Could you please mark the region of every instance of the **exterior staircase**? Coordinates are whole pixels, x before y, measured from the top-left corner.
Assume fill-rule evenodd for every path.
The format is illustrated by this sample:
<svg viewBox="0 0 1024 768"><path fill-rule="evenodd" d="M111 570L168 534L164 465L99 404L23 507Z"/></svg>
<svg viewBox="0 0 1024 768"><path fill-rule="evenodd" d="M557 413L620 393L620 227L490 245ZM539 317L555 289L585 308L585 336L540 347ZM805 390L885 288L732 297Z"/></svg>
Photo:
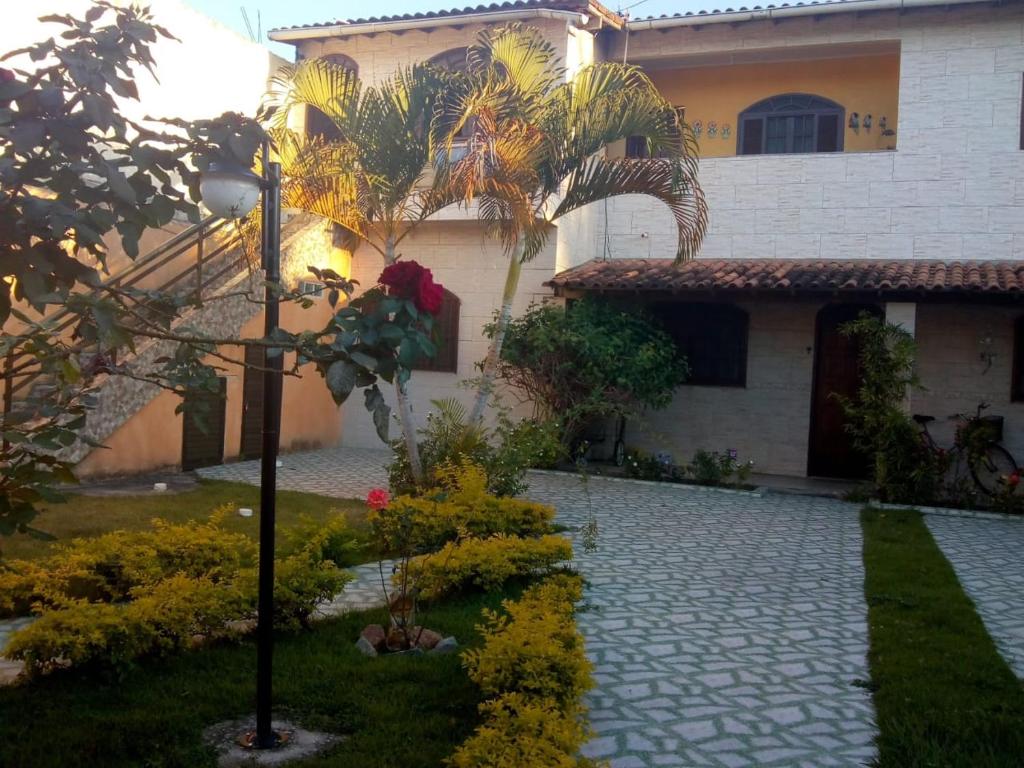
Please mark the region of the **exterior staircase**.
<svg viewBox="0 0 1024 768"><path fill-rule="evenodd" d="M245 323L260 313L261 305L250 297L262 297L262 275L250 268L238 234L227 221L210 217L180 232L105 280L104 284L124 289L151 290L191 297L196 303L173 323L172 329L221 338L237 338ZM110 374L97 378L94 408L89 411L83 435L101 444L161 392L159 386L124 375ZM8 378L7 374L18 361L9 357L2 368L5 379L3 409L4 415L37 408L56 387L43 376ZM158 369L160 359L173 354L178 342L150 339L139 343L130 358L118 360L118 367L130 373L141 374ZM283 225L282 252L285 259L289 242L311 226L323 226L321 221L299 215ZM70 337L78 317L62 308L49 317L54 335ZM80 462L93 448L86 441L79 441L58 453L63 460Z"/></svg>

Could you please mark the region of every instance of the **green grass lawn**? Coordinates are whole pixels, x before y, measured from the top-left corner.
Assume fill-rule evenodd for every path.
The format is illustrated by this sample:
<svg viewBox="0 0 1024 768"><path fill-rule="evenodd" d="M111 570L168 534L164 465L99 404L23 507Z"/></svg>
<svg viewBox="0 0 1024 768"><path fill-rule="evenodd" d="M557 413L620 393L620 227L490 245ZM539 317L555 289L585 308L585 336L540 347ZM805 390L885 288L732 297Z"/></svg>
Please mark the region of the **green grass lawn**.
<svg viewBox="0 0 1024 768"><path fill-rule="evenodd" d="M935 543L919 512L864 510L862 514L870 636L869 662L879 729L880 768L1018 768L1024 764L1024 687L997 651L970 599L965 595L952 568Z"/></svg>
<svg viewBox="0 0 1024 768"><path fill-rule="evenodd" d="M214 753L202 744L201 731L213 724L254 712L255 648L250 644L215 647L166 659L148 661L116 680L73 672L59 673L26 686L0 689L0 765L22 768L198 768L215 765ZM327 755L301 764L305 768L435 768L475 729L480 693L463 672L459 654L366 658L352 646L366 623L385 621L383 609L317 623L311 632L280 637L275 650L275 716L291 718L307 727L345 735L345 739ZM483 607L496 608L502 598L521 591L515 586L507 592L457 597L431 609L423 622L472 646L480 642L475 628Z"/></svg>
<svg viewBox="0 0 1024 768"><path fill-rule="evenodd" d="M153 517L173 522L206 519L217 507L228 504L233 508L250 507L256 512L253 517L243 518L234 512L227 517L224 525L228 530L246 533L256 541L258 537L259 488L245 484L217 481L201 481L197 489L181 493L151 494L140 496L98 496L70 495L65 503L46 505L32 525L57 537L55 541L44 541L24 535L0 538L0 551L9 559L32 559L46 556L54 546L77 537L92 537L113 530L136 530L148 528ZM299 525L305 517L320 523L338 514L346 516L363 541L367 540L365 520L366 506L362 501L339 499L292 491L279 491L277 509L278 550L286 553L290 543L284 532ZM372 560L376 555L368 550L363 560Z"/></svg>

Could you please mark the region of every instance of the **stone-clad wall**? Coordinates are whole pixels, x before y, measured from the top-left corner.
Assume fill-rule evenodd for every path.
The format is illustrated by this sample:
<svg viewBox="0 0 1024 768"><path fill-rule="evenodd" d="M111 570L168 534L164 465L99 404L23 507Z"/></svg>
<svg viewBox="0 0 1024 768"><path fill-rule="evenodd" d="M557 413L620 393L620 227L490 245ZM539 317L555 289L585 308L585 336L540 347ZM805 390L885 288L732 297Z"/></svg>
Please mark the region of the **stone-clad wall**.
<svg viewBox="0 0 1024 768"><path fill-rule="evenodd" d="M1024 69L1024 5L981 5L905 13L843 14L737 25L719 24L661 32L633 32L629 48L637 57L704 53L742 49L885 41L898 41L900 52L899 115L896 152L754 156L708 159L701 163L701 179L711 210L710 230L700 256L712 258L1024 258L1024 152L1020 148L1022 73ZM674 238L668 213L638 197L616 198L609 206L608 237L612 257L673 256ZM603 224L594 232L591 246L572 253L575 265L605 251Z"/></svg>
<svg viewBox="0 0 1024 768"><path fill-rule="evenodd" d="M492 320L499 306L508 263L500 243L487 236L482 225L475 222L455 221L439 221L423 224L398 247L403 259L415 259L431 269L436 279L460 299L458 373L416 371L413 375L409 388L418 423L423 423L434 399L454 398L471 403L472 390L459 384L478 375L477 363L485 357L488 341L483 334L483 326ZM513 314L521 314L529 304L550 297L550 290L541 286L554 272L554 237L544 251L523 267ZM363 397L358 393L344 407L343 445L381 448L381 442L363 405ZM366 247L361 247L353 257L353 276L364 290L375 285L383 265L380 255ZM394 391L385 385L384 393L394 409ZM393 438L400 434L396 423L390 431Z"/></svg>

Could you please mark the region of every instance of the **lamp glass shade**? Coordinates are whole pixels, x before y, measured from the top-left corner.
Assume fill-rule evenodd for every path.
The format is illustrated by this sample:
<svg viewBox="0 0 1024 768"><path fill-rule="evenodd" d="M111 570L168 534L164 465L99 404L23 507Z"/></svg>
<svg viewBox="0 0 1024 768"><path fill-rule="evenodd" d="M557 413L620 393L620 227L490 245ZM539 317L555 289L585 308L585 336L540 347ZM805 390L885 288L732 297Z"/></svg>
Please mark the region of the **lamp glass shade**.
<svg viewBox="0 0 1024 768"><path fill-rule="evenodd" d="M260 178L250 170L241 167L231 168L212 164L209 170L202 173L200 181L200 194L204 205L213 215L227 219L237 219L246 216L255 206L259 199L260 191Z"/></svg>

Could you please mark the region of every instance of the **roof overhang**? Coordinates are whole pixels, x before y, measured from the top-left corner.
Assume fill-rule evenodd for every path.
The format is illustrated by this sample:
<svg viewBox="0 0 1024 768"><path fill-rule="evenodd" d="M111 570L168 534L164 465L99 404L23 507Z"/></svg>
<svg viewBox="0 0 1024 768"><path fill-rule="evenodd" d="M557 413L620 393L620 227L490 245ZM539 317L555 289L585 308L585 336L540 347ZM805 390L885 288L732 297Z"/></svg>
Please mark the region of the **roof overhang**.
<svg viewBox="0 0 1024 768"><path fill-rule="evenodd" d="M560 296L573 296L590 293L625 295L743 297L815 297L880 298L911 301L982 301L988 303L1018 303L1024 301L1024 261L968 260L949 261L905 259L899 260L735 259L697 259L682 263L669 259L612 259L594 260L564 271L545 283Z"/></svg>
<svg viewBox="0 0 1024 768"><path fill-rule="evenodd" d="M824 15L848 13L861 13L873 11L903 11L929 7L948 8L952 6L985 3L992 5L1001 5L1000 0L832 0L828 2L814 2L782 3L778 5L755 6L751 8L727 9L723 11L703 11L630 21L626 24L630 33L648 30L663 30L675 27L693 27L721 23L733 24L752 21L777 20L803 16L819 17Z"/></svg>
<svg viewBox="0 0 1024 768"><path fill-rule="evenodd" d="M267 35L271 40L294 44L305 40L400 32L416 29L427 29L445 26L455 26L469 24L490 24L529 19L556 19L581 27L621 29L626 21L623 17L592 0L582 0L578 2L549 2L521 1L432 13L349 21L344 21L270 30Z"/></svg>

